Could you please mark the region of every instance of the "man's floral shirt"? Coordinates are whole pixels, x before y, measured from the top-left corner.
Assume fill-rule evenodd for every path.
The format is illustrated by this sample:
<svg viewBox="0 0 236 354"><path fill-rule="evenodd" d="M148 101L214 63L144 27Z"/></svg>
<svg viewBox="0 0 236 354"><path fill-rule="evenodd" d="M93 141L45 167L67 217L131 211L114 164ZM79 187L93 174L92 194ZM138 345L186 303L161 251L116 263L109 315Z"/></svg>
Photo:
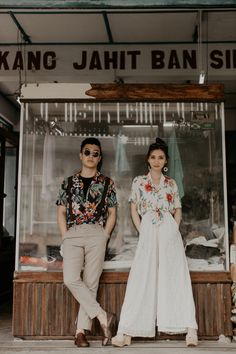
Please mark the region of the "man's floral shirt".
<svg viewBox="0 0 236 354"><path fill-rule="evenodd" d="M56 203L58 205L62 205L66 207L67 223L68 228L73 225L88 224L93 224L97 221L100 225L104 226L106 221L107 215L107 209L116 206L117 204L116 192L113 180L109 178L109 183L107 192L105 200L105 204L102 210L101 217L96 221L97 207L101 201L105 184L105 176L98 171L92 180L85 196L83 188L83 182L80 177L80 173L73 175L71 188L70 189L70 193L68 193L68 181L69 177L64 180L59 191L58 197ZM71 195L72 209L72 216L70 212L69 199Z"/></svg>

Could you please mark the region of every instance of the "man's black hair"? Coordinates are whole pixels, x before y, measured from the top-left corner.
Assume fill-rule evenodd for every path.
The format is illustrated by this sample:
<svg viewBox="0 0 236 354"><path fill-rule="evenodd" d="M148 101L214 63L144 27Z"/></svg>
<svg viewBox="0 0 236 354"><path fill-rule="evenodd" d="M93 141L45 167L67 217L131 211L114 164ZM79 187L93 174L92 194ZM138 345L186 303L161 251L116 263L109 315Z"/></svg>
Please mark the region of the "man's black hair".
<svg viewBox="0 0 236 354"><path fill-rule="evenodd" d="M101 155L102 154L101 145L100 141L97 138L91 137L84 139L81 144L81 148L80 151L82 152L83 149L86 144L89 144L98 146L100 150Z"/></svg>

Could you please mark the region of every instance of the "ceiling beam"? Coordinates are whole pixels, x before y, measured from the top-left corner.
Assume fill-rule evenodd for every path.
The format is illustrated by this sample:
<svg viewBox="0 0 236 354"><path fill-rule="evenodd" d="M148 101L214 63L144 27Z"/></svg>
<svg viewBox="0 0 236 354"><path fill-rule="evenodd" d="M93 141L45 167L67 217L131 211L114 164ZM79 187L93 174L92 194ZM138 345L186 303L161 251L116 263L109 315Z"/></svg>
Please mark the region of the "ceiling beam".
<svg viewBox="0 0 236 354"><path fill-rule="evenodd" d="M223 84L211 84L207 85L189 84L115 84L95 84L91 83L91 88L85 92L85 94L98 100L129 100L133 101L137 100L144 101L163 101L172 102L196 100L200 102L207 101L220 101L224 100L224 88Z"/></svg>
<svg viewBox="0 0 236 354"><path fill-rule="evenodd" d="M113 45L113 46L128 45L175 45L196 44L193 39L192 41L145 41L147 42L139 41L127 41L108 43L110 42L34 42L29 44L29 45L34 46L89 46L87 45L96 46L100 45L104 46L108 46ZM205 40L201 42L203 43L201 44L236 44L236 40ZM15 46L20 46L25 44L26 43L9 42L3 43L5 42L1 42L0 47Z"/></svg>
<svg viewBox="0 0 236 354"><path fill-rule="evenodd" d="M20 31L23 39L25 43L30 44L32 44L32 42L30 38L26 33L23 28L20 24L19 22L12 11L9 11L9 13L13 21L17 27L19 31Z"/></svg>
<svg viewBox="0 0 236 354"><path fill-rule="evenodd" d="M107 33L109 39L109 43L111 44L115 43L114 42L111 29L110 26L109 20L106 12L104 11L101 13L103 14L103 18L105 25Z"/></svg>

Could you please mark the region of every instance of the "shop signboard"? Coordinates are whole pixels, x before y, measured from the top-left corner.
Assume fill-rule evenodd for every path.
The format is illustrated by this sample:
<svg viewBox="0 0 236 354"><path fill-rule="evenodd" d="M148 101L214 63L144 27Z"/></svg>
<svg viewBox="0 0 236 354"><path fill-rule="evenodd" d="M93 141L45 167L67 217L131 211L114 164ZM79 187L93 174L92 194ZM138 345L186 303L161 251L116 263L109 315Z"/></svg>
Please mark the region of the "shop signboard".
<svg viewBox="0 0 236 354"><path fill-rule="evenodd" d="M66 46L54 45L49 48L45 46L23 46L19 48L6 46L1 46L0 51L0 77L18 77L20 70L29 80L36 78L40 75L42 81L45 74L45 82L50 78L54 78L61 82L69 82L67 78L73 78L77 82L113 82L117 78L121 77L126 82L132 82L134 79L138 81L143 80L146 82L162 82L165 77L172 77L172 81L182 78L190 81L204 71L212 78L218 79L227 77L232 79L232 75L235 75L236 63L236 46L232 43L227 44L213 44L203 45L202 61L200 62L197 48L197 44L152 45L148 46L124 45L100 45L92 46L70 45Z"/></svg>

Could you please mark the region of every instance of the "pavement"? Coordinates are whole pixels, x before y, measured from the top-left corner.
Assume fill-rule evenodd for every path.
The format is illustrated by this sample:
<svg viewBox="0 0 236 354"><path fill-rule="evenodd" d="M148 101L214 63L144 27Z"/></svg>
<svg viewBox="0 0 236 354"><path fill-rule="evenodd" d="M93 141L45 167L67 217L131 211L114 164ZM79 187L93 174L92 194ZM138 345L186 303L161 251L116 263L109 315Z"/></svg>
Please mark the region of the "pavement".
<svg viewBox="0 0 236 354"><path fill-rule="evenodd" d="M222 335L218 341L199 341L199 345L194 348L187 348L184 341L169 340L147 341L133 341L130 347L116 348L110 346L104 347L101 346L101 341L90 341L90 347L86 348L76 348L72 340L23 340L18 338L14 338L11 333L12 323L11 308L7 305L4 309L0 311L0 354L27 354L31 353L36 354L41 354L45 353L54 354L116 354L205 354L209 353L222 354L236 353L236 342L232 341Z"/></svg>

